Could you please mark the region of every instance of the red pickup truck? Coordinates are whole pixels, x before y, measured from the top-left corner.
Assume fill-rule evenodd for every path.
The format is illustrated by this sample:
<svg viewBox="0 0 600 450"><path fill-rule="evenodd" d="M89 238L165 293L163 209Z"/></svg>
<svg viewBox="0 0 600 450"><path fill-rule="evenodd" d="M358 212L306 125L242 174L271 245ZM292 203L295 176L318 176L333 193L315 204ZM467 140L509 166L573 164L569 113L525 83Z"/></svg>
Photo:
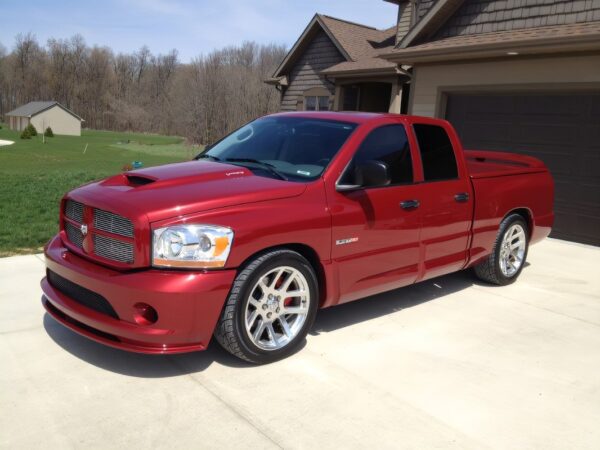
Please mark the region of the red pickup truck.
<svg viewBox="0 0 600 450"><path fill-rule="evenodd" d="M192 161L127 172L74 189L61 200L60 231L45 247L47 275L42 281L43 305L51 316L69 328L98 342L125 350L154 354L205 350L212 337L233 354L252 363L266 363L290 355L304 339L319 310L470 267L482 280L501 285L513 282L523 269L529 245L548 236L553 222L553 181L542 161L514 154L464 150L452 126L444 120L391 114L311 112L270 115L251 122L217 142Z"/></svg>

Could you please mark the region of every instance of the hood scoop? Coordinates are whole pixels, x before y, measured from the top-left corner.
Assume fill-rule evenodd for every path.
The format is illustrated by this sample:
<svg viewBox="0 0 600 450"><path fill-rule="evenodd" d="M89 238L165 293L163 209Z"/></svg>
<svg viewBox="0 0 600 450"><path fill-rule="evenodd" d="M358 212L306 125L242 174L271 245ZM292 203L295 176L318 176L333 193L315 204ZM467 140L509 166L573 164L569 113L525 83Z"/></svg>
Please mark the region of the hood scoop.
<svg viewBox="0 0 600 450"><path fill-rule="evenodd" d="M110 187L127 187L136 188L157 182L157 178L143 174L131 173L122 173L117 175L110 177L100 182L100 185Z"/></svg>
<svg viewBox="0 0 600 450"><path fill-rule="evenodd" d="M127 180L129 186L134 187L138 187L150 184L155 182L157 180L156 179L149 177L141 175L133 174L127 175L126 173L125 177Z"/></svg>

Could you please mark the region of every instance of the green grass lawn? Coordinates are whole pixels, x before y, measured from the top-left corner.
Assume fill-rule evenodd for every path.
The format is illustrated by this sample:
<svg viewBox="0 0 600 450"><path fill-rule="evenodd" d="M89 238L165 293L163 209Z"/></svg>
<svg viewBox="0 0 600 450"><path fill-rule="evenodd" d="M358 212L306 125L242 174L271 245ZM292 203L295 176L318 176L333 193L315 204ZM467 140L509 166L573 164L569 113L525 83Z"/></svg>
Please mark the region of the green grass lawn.
<svg viewBox="0 0 600 450"><path fill-rule="evenodd" d="M200 147L185 145L182 138L147 134L124 133L90 130L84 130L81 137L57 136L50 138L43 145L41 134L29 140L20 140L19 133L9 130L7 125L1 124L0 140L16 141L10 146L0 146L0 256L37 252L58 229L59 199L71 189L85 183L121 172L124 166L140 160L145 167L188 160L201 151Z"/></svg>

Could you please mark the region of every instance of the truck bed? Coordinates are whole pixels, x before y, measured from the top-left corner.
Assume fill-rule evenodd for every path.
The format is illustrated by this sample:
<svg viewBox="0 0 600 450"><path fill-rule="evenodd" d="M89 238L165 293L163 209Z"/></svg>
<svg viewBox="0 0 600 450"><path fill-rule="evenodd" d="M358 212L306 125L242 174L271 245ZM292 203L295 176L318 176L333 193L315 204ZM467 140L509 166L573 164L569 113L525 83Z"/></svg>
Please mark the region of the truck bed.
<svg viewBox="0 0 600 450"><path fill-rule="evenodd" d="M535 158L519 154L503 152L472 150L464 150L465 158L469 173L472 179L497 177L503 176L543 172L548 170L543 162Z"/></svg>

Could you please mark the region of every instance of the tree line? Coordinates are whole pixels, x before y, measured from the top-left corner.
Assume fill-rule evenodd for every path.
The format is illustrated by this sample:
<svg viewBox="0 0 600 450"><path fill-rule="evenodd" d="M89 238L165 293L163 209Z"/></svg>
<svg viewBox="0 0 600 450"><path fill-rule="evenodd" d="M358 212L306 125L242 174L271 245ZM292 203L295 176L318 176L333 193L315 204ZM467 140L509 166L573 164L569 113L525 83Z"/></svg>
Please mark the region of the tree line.
<svg viewBox="0 0 600 450"><path fill-rule="evenodd" d="M0 44L0 117L15 108L30 101L45 100L56 100L85 119L84 126L88 128L121 131L139 131L183 136L195 143L210 144L225 134L252 119L279 109L279 93L271 86L264 84L263 80L270 76L285 55L286 49L281 45L260 45L254 42L223 48L195 58L189 63L180 63L176 49L164 54L154 54L145 46L133 53L115 53L109 47L88 46L82 36L76 35L68 39L49 39L45 45L40 44L32 33L17 35L13 48L8 50Z"/></svg>

